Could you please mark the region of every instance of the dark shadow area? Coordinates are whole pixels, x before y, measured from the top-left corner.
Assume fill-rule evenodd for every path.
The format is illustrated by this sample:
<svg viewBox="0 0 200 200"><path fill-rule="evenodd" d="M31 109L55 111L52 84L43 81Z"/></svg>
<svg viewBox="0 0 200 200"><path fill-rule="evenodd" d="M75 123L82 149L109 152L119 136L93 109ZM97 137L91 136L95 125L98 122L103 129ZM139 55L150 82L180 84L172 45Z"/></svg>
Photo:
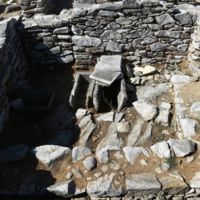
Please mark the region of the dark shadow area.
<svg viewBox="0 0 200 200"><path fill-rule="evenodd" d="M6 7L6 4L0 3L0 14L3 13Z"/></svg>
<svg viewBox="0 0 200 200"><path fill-rule="evenodd" d="M56 0L55 5L56 5L55 8L55 14L59 14L61 10L66 9L71 9L73 6L73 1L71 0Z"/></svg>

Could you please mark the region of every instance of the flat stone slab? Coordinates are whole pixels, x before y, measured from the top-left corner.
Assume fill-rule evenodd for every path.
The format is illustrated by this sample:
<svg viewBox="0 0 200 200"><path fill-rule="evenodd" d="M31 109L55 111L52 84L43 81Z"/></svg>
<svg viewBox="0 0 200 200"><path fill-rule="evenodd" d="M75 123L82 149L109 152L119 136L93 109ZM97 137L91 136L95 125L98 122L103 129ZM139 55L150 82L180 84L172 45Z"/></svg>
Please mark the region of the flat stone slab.
<svg viewBox="0 0 200 200"><path fill-rule="evenodd" d="M161 189L161 185L154 174L152 173L142 173L140 174L135 174L129 175L126 179L126 187L129 192L130 193L137 194L141 195L154 194L158 193Z"/></svg>
<svg viewBox="0 0 200 200"><path fill-rule="evenodd" d="M44 146L39 146L32 149L32 152L36 157L44 166L49 167L53 167L57 162L57 161L61 160L68 155L72 156L71 155L71 151L70 148L66 147L59 146L55 145L42 145Z"/></svg>
<svg viewBox="0 0 200 200"><path fill-rule="evenodd" d="M90 78L95 80L101 83L107 85L105 86L110 86L113 82L121 76L122 76L121 68L122 66L122 56L118 55L113 55L111 56L101 56L95 67L95 68L94 72L90 75Z"/></svg>
<svg viewBox="0 0 200 200"><path fill-rule="evenodd" d="M15 161L23 159L28 152L29 150L28 146L21 144L23 145L17 145L4 148L0 150L0 162L6 162Z"/></svg>

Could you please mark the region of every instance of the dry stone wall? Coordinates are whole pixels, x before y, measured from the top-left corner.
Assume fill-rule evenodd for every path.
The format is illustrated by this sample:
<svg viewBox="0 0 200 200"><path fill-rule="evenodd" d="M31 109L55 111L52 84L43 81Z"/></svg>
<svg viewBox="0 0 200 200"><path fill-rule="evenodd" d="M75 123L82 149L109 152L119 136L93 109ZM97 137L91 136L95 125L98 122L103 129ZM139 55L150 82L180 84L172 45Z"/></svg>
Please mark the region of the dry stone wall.
<svg viewBox="0 0 200 200"><path fill-rule="evenodd" d="M196 18L190 14L186 13L182 13L171 3L148 2L140 3L127 0L127 1L112 3L105 3L88 6L65 11L62 11L60 15L37 15L32 18L22 21L22 26L21 30L28 55L34 63L46 64L47 61L55 64L59 60L64 63L72 62L74 56L76 67L86 68L95 64L98 57L103 54L122 54L124 59L129 63L139 65L149 63L178 62L186 58L188 47L191 41L190 34L192 33Z"/></svg>
<svg viewBox="0 0 200 200"><path fill-rule="evenodd" d="M0 22L0 72L1 70L0 77L0 133L3 128L4 123L8 117L9 111L9 101L8 97L11 92L17 89L23 85L25 83L23 83L26 78L27 70L27 66L22 48L21 44L21 40L15 29L15 28L17 24L17 20L13 19L10 19Z"/></svg>

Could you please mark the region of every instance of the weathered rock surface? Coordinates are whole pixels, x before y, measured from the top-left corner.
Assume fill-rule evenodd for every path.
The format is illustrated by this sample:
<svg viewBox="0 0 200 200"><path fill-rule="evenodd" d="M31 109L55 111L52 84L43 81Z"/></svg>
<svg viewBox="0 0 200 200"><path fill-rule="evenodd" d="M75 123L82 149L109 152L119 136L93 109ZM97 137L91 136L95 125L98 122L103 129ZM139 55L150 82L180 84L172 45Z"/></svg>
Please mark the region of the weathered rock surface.
<svg viewBox="0 0 200 200"><path fill-rule="evenodd" d="M70 156L71 158L71 150L67 147L63 147L55 145L44 145L42 146L36 147L32 149L32 152L36 157L44 166L48 167L52 167L60 160L61 160L67 156Z"/></svg>
<svg viewBox="0 0 200 200"><path fill-rule="evenodd" d="M117 189L116 185L115 187L113 182L114 176L114 174L107 174L102 177L101 177L94 181L89 182L87 186L87 190L88 194L92 197L105 197L110 196L108 197L113 197L122 196L120 195L124 194L124 189L120 185Z"/></svg>
<svg viewBox="0 0 200 200"><path fill-rule="evenodd" d="M141 174L136 174L130 175L130 176L126 178L126 184L127 190L131 193L138 195L152 195L158 193L161 189L161 185L154 174L150 173L143 173Z"/></svg>
<svg viewBox="0 0 200 200"><path fill-rule="evenodd" d="M193 153L196 151L196 144L189 140L185 139L181 140L170 139L169 138L168 143L173 150L176 156L179 157L183 157Z"/></svg>
<svg viewBox="0 0 200 200"><path fill-rule="evenodd" d="M149 121L153 119L157 116L158 110L157 112L157 107L151 103L150 102L140 101L140 102L138 101L136 102L134 102L133 105L134 107L140 115L145 121Z"/></svg>
<svg viewBox="0 0 200 200"><path fill-rule="evenodd" d="M79 161L80 160L84 158L92 153L90 149L87 147L81 146L77 146L73 148L72 153L72 158L73 162Z"/></svg>
<svg viewBox="0 0 200 200"><path fill-rule="evenodd" d="M168 143L165 141L157 143L153 145L152 145L150 149L152 150L154 154L155 154L161 158L170 158L171 156L171 154Z"/></svg>

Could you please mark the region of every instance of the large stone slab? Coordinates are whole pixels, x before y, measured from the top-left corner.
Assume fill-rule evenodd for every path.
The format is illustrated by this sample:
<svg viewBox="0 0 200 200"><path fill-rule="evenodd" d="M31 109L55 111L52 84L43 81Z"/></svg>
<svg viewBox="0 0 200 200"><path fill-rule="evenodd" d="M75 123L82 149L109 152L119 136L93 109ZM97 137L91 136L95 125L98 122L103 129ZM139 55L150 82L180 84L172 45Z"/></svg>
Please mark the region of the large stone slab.
<svg viewBox="0 0 200 200"><path fill-rule="evenodd" d="M126 179L126 187L129 193L133 194L142 195L152 195L158 193L161 189L161 185L154 174L152 173L143 173L139 174L135 174L129 175Z"/></svg>
<svg viewBox="0 0 200 200"><path fill-rule="evenodd" d="M73 36L72 39L72 43L79 47L96 47L100 46L102 42L101 39L95 37L83 36Z"/></svg>
<svg viewBox="0 0 200 200"><path fill-rule="evenodd" d="M122 76L121 68L122 66L122 56L118 55L114 55L110 56L101 56L95 67L95 68L94 72L90 75L90 78L95 80L108 86L110 86L114 81Z"/></svg>

